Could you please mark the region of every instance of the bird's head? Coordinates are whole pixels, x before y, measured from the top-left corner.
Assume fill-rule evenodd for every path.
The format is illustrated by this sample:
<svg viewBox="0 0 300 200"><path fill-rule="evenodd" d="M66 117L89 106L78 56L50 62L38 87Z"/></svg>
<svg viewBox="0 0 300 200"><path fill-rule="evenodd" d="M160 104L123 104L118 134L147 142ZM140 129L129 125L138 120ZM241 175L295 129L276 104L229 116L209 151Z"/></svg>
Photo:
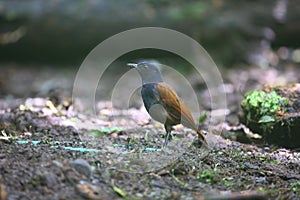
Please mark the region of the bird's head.
<svg viewBox="0 0 300 200"><path fill-rule="evenodd" d="M142 61L144 62L134 63L129 63L126 65L136 69L139 73L142 79L143 84L163 82L163 78L161 73L159 69L159 63L157 62L152 62Z"/></svg>

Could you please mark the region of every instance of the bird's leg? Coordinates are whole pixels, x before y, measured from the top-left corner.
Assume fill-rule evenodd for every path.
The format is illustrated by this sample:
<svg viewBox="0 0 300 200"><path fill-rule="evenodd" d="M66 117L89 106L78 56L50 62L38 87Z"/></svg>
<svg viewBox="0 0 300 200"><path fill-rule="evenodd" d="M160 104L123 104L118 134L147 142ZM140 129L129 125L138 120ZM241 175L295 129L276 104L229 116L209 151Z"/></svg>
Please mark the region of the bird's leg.
<svg viewBox="0 0 300 200"><path fill-rule="evenodd" d="M165 128L166 132L165 140L163 146L164 147L166 147L168 143L170 136L172 137L171 134L172 126L168 125L165 124Z"/></svg>

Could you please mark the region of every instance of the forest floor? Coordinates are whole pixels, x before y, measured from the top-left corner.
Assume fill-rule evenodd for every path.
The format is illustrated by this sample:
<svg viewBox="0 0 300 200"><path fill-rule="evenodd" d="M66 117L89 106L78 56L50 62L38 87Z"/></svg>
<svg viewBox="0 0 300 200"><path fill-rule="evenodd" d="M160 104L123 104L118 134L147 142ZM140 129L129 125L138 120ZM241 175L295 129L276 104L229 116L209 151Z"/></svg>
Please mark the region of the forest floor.
<svg viewBox="0 0 300 200"><path fill-rule="evenodd" d="M125 110L116 108L109 101L99 101L97 105L98 113L94 116L75 110L71 100L70 100L75 71L68 69L22 67L9 64L2 64L0 78L0 199L143 199L300 199L300 156L299 149L289 149L275 146L251 137L252 133L239 122L239 103L245 91L257 88L267 83L278 84L276 83L300 82L300 68L292 65L281 69L267 68L269 69L251 68L227 69L223 74L227 97L228 108L225 121L215 122L212 126L207 119L200 128L207 131L206 137L211 149L200 146L192 131L181 126L175 126L173 139L166 148L162 148L164 130L162 125L150 119L144 109L137 106ZM206 111L210 117L208 91L194 78L190 77L197 93L202 100L201 111Z"/></svg>

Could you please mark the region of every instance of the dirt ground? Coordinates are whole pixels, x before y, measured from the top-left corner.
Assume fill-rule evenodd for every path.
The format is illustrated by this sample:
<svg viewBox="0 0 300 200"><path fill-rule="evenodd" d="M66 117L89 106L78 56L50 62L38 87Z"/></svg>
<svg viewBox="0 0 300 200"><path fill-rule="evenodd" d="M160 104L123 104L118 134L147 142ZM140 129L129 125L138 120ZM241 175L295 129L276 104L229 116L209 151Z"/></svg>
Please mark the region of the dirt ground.
<svg viewBox="0 0 300 200"><path fill-rule="evenodd" d="M267 83L275 84L300 81L300 71L299 66L290 65L283 68L275 68L262 69L254 67L250 68L228 69L223 74L227 94L228 110L225 121L216 123L211 126L207 120L201 125L201 129L209 130L206 136L211 147L207 149L199 144L193 132L180 126L175 127L173 139L165 150L161 148L164 131L162 125L149 119L145 110L138 108L141 104L139 95L135 107L125 110L114 108L108 101L99 101L97 104L98 112L96 117L77 111L70 100L76 70L44 67L39 68L23 67L10 64L2 64L0 78L0 199L117 199L300 199L300 156L299 149L288 149L268 144L252 136L255 135L239 122L240 100L245 92ZM209 95L203 84L189 75L191 82L201 100L201 112L206 111L210 117Z"/></svg>

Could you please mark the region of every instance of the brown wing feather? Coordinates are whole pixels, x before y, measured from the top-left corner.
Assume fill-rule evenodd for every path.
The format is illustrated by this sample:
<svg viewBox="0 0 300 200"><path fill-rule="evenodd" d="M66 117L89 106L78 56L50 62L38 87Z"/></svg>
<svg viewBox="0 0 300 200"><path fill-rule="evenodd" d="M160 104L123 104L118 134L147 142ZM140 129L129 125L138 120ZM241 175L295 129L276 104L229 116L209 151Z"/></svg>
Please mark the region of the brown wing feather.
<svg viewBox="0 0 300 200"><path fill-rule="evenodd" d="M167 123L169 123L172 125L181 124L196 131L199 137L205 145L209 146L208 145L203 135L200 130L198 130L193 118L189 110L185 104L180 99L174 90L169 86L165 83L158 83L160 84L156 84L156 89L158 90L163 106L167 112L168 116L167 117Z"/></svg>
<svg viewBox="0 0 300 200"><path fill-rule="evenodd" d="M169 86L165 83L159 83L156 88L159 92L163 105L168 113L169 120L175 125L175 124L179 124L181 123L185 126L192 129L197 130L197 128L192 117L190 112L186 105L182 102L174 90Z"/></svg>
<svg viewBox="0 0 300 200"><path fill-rule="evenodd" d="M163 106L167 112L168 113L168 117L167 122L172 124L173 125L179 124L180 122L181 116L180 101L178 96L174 90L169 86L165 83L158 83L160 84L156 84L156 89L157 89L160 96L161 104L162 102Z"/></svg>

